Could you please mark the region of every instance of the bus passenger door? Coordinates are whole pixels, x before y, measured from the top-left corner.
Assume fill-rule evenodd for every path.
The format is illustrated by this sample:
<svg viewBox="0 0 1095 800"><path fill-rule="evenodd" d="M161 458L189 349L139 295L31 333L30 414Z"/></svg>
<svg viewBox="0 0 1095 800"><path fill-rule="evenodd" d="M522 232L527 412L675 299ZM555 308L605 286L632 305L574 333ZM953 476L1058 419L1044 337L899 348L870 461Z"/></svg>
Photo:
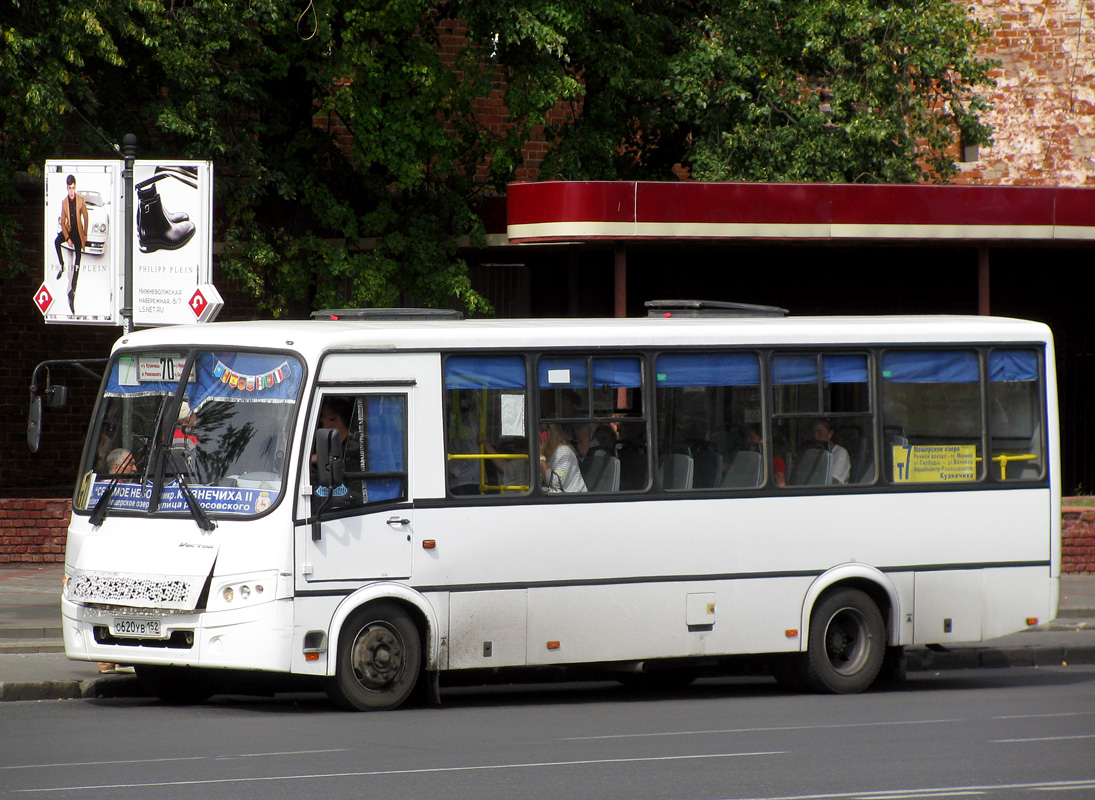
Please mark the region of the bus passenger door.
<svg viewBox="0 0 1095 800"><path fill-rule="evenodd" d="M322 389L315 402L313 428L337 429L342 442L344 474L342 482L333 487L319 486L313 443L308 484L302 479L302 494L299 507L306 515L297 526L296 537L297 576L307 582L408 578L411 573L411 545L414 514L409 490L409 428L411 393L409 387L372 387Z"/></svg>

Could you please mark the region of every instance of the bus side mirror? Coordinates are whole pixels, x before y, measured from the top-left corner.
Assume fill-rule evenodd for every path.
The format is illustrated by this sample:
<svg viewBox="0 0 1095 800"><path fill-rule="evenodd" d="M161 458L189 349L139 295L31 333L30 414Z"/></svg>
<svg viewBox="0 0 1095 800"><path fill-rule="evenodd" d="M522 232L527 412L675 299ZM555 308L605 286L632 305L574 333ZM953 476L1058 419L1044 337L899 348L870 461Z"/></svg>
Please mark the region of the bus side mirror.
<svg viewBox="0 0 1095 800"><path fill-rule="evenodd" d="M27 439L29 448L32 453L38 453L41 434L41 424L43 407L42 400L42 396L31 392L27 426Z"/></svg>
<svg viewBox="0 0 1095 800"><path fill-rule="evenodd" d="M67 387L60 385L49 386L45 389L44 394L47 406L52 408L59 407L63 407L67 401Z"/></svg>
<svg viewBox="0 0 1095 800"><path fill-rule="evenodd" d="M343 483L344 468L343 453L343 444L338 431L334 429L319 429L316 435L317 479L318 485L330 488L337 487Z"/></svg>

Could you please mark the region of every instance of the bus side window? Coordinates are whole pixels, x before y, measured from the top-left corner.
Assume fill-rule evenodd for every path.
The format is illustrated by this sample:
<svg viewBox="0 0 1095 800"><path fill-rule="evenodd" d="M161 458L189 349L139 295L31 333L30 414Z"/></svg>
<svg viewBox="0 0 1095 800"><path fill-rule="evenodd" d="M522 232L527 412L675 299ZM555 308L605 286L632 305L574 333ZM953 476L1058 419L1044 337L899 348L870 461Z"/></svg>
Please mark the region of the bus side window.
<svg viewBox="0 0 1095 800"><path fill-rule="evenodd" d="M874 419L870 388L868 355L861 353L823 352L776 354L771 358L773 454L776 471L781 464L786 469L786 483L776 485L823 486L873 483L875 479Z"/></svg>
<svg viewBox="0 0 1095 800"><path fill-rule="evenodd" d="M454 355L446 358L443 366L446 482L449 495L471 497L528 493L530 485L530 447L527 426L526 360L519 356Z"/></svg>
<svg viewBox="0 0 1095 800"><path fill-rule="evenodd" d="M760 433L761 403L759 359L756 354L740 352L697 352L693 353L662 353L655 360L659 428L658 461L661 484L666 490L701 489L738 489L755 488L763 483L766 470Z"/></svg>
<svg viewBox="0 0 1095 800"><path fill-rule="evenodd" d="M1034 350L1010 349L995 349L988 354L991 474L998 480L1013 481L1037 480L1042 476L1044 463L1042 437L1042 389L1039 379L1040 372L1037 354Z"/></svg>
<svg viewBox="0 0 1095 800"><path fill-rule="evenodd" d="M541 357L537 365L537 383L544 466L535 471L543 490L552 495L579 492L606 493L642 490L648 486L648 430L642 403L643 372L641 359L634 356L601 356L567 355Z"/></svg>
<svg viewBox="0 0 1095 800"><path fill-rule="evenodd" d="M882 463L887 478L896 484L970 482L978 480L985 475L982 440L982 403L979 353L971 350L889 350L883 353L881 362L884 445Z"/></svg>

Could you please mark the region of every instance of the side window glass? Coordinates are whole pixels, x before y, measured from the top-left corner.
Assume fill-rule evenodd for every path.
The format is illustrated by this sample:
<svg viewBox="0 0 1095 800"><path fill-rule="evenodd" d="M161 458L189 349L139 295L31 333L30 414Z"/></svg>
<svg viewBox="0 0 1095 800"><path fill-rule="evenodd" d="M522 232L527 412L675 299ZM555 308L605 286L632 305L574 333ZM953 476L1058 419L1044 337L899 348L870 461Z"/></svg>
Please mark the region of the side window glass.
<svg viewBox="0 0 1095 800"><path fill-rule="evenodd" d="M343 457L343 481L332 487L317 485L316 454L314 446L312 453L312 482L314 495L323 505L323 511L362 507L382 503L407 500L407 482L406 397L401 394L327 394L321 397L318 428L337 430L342 445Z"/></svg>
<svg viewBox="0 0 1095 800"><path fill-rule="evenodd" d="M1038 355L1034 350L1012 349L995 349L989 355L989 413L991 464L991 474L999 480L1012 481L1036 480L1042 477L1045 462L1042 438L1042 393Z"/></svg>
<svg viewBox="0 0 1095 800"><path fill-rule="evenodd" d="M867 355L859 353L811 353L807 354L777 354L771 358L773 471L777 485L870 484L875 480L872 409ZM785 481L779 478L779 467L785 469Z"/></svg>
<svg viewBox="0 0 1095 800"><path fill-rule="evenodd" d="M580 492L613 492L645 489L649 482L648 457L648 429L642 401L642 361L636 357L568 357L542 357L537 364L537 384L540 407L539 433L540 437L539 483L543 491L553 494Z"/></svg>
<svg viewBox="0 0 1095 800"><path fill-rule="evenodd" d="M736 489L756 487L763 483L766 469L761 424L760 371L758 357L750 353L665 353L655 359L655 372L658 427L658 473L661 485L668 490L727 488Z"/></svg>
<svg viewBox="0 0 1095 800"><path fill-rule="evenodd" d="M896 483L943 483L976 481L984 475L982 440L983 422L979 355L976 351L928 350L891 350L883 354L881 363L884 442L882 462L888 479Z"/></svg>
<svg viewBox="0 0 1095 800"><path fill-rule="evenodd" d="M446 448L446 477L449 494L461 496L480 496L528 492L530 481L530 455L526 416L526 365L523 357L451 356L444 363L444 401Z"/></svg>

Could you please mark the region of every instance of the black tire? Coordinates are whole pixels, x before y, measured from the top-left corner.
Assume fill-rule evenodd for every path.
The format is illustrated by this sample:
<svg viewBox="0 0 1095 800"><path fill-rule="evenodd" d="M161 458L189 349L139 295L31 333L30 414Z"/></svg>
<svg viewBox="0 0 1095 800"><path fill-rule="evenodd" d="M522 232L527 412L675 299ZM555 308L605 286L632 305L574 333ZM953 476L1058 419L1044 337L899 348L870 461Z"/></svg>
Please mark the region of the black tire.
<svg viewBox="0 0 1095 800"><path fill-rule="evenodd" d="M147 665L137 665L134 670L145 690L165 703L172 705L192 705L202 703L221 690L223 686L223 677L214 672L197 668Z"/></svg>
<svg viewBox="0 0 1095 800"><path fill-rule="evenodd" d="M328 682L328 694L335 704L347 709L362 711L396 709L411 696L421 671L422 651L419 633L413 621L401 607L391 602L378 602L354 612L346 622L339 637L335 677Z"/></svg>
<svg viewBox="0 0 1095 800"><path fill-rule="evenodd" d="M881 668L886 647L884 622L878 607L865 593L854 589L840 589L822 597L812 614L803 678L807 687L813 691L831 693L856 693L864 691L873 683Z"/></svg>

